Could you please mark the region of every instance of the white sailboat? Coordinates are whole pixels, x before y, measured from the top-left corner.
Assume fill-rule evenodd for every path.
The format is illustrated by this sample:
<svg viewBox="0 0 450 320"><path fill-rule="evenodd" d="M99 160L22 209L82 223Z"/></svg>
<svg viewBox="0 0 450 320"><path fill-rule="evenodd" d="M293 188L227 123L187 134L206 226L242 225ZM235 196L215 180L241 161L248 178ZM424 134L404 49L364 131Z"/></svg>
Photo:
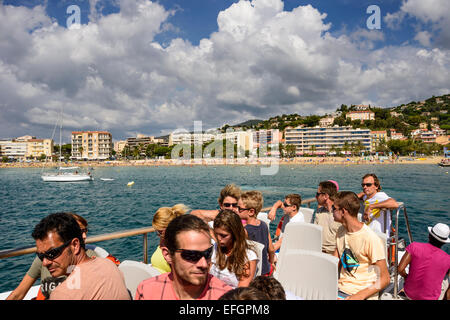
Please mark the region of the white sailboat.
<svg viewBox="0 0 450 320"><path fill-rule="evenodd" d="M79 167L61 167L61 160L62 154L61 150L62 146L62 140L61 136L62 132L62 111L61 109L60 132L59 155L59 165L58 172L54 173L43 173L41 176L42 180L46 182L71 182L92 181L93 177L90 172L79 172Z"/></svg>

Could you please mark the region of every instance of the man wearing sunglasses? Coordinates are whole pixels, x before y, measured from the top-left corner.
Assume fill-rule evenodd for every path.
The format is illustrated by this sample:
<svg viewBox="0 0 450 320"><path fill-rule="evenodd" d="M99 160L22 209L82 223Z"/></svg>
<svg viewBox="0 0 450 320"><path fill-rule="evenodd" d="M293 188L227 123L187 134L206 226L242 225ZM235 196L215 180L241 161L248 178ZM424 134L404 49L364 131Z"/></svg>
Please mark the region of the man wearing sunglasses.
<svg viewBox="0 0 450 320"><path fill-rule="evenodd" d="M135 300L216 300L232 288L209 273L213 248L211 241L210 229L204 221L193 215L181 215L172 220L169 224L165 232L165 242L161 249L164 257L171 267L171 272L160 275L144 280L138 285L135 296Z"/></svg>
<svg viewBox="0 0 450 320"><path fill-rule="evenodd" d="M50 300L129 300L130 296L126 287L123 276L115 264L111 260L97 257L91 258L87 256L81 230L77 222L71 214L62 212L49 215L41 220L34 228L32 235L36 242L37 255L42 261L42 265L47 268L53 277L68 276L61 284L54 289L50 295Z"/></svg>
<svg viewBox="0 0 450 320"><path fill-rule="evenodd" d="M227 209L233 211L238 215L238 201L241 195L241 191L239 187L234 184L227 184L221 191L218 199L218 203L220 208L219 210L195 210L191 211L191 214L196 216L208 223L209 222L213 221L218 214L220 210L224 210Z"/></svg>
<svg viewBox="0 0 450 320"><path fill-rule="evenodd" d="M279 238L273 245L275 251L279 250L282 244L283 233L288 222L305 222L303 214L299 209L301 204L301 196L298 194L289 194L285 196L284 203L280 199L273 205L268 214L268 218L273 221L275 217L277 209L282 208L284 212L283 221L281 228L281 233Z"/></svg>
<svg viewBox="0 0 450 320"><path fill-rule="evenodd" d="M374 174L366 174L362 179L362 185L363 192L357 196L364 201L364 209L363 220L372 230L385 233L389 236L389 232L391 223L391 218L390 209L394 209L398 208L398 203L393 198L389 197L386 193L381 191L381 186L378 177Z"/></svg>
<svg viewBox="0 0 450 320"><path fill-rule="evenodd" d="M378 298L378 293L389 284L389 273L387 269L385 250L380 238L366 225L358 220L359 200L355 193L348 191L343 191L336 194L332 209L336 221L342 222L342 226L338 230L336 236L336 247L334 256L340 259L339 264L339 282L338 280L339 297L351 300L362 300L366 299L375 300Z"/></svg>
<svg viewBox="0 0 450 320"><path fill-rule="evenodd" d="M333 255L336 247L336 233L338 229L341 225L341 223L335 221L333 217L332 208L334 196L336 195L337 191L336 185L330 181L323 181L319 183L319 185L316 194L316 199L319 205L314 220L314 224L322 226L322 252Z"/></svg>

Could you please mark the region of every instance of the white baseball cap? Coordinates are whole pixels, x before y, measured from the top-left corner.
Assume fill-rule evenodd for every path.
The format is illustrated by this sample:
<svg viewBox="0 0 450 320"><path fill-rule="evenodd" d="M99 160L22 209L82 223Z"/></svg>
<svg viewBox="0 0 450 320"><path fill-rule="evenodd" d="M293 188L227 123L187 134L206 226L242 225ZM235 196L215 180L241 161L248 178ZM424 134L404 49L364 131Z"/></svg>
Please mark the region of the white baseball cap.
<svg viewBox="0 0 450 320"><path fill-rule="evenodd" d="M450 234L450 230L448 225L442 223L438 223L433 227L428 227L428 230L431 235L437 240L444 243L450 243L449 234Z"/></svg>

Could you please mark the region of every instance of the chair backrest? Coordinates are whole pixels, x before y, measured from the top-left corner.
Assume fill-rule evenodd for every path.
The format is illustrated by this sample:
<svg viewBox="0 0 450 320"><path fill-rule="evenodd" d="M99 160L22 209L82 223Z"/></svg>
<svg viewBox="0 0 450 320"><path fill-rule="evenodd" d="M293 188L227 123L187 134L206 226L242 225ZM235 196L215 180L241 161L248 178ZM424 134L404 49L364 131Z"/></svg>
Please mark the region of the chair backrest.
<svg viewBox="0 0 450 320"><path fill-rule="evenodd" d="M303 215L304 217L304 221L307 223L311 223L314 221L312 221L314 213L314 209L304 207L300 207L299 210Z"/></svg>
<svg viewBox="0 0 450 320"><path fill-rule="evenodd" d="M386 234L381 232L375 231L374 231L381 240L381 243L382 241L384 247L384 251L386 255L386 261L389 266L389 263L388 259L389 255L387 244L387 239L388 239Z"/></svg>
<svg viewBox="0 0 450 320"><path fill-rule="evenodd" d="M258 219L266 223L269 228L270 228L270 225L271 221L272 220L268 219L268 213L266 212L259 212L257 216L257 220Z"/></svg>
<svg viewBox="0 0 450 320"><path fill-rule="evenodd" d="M102 247L96 246L94 250L94 251L98 257L105 258L110 254L104 249Z"/></svg>
<svg viewBox="0 0 450 320"><path fill-rule="evenodd" d="M338 265L339 259L331 255L320 252L316 252L305 250L295 250L293 249L288 251L284 257L283 264L276 267L279 272L275 278L282 284L283 288L306 300L336 300L338 289Z"/></svg>
<svg viewBox="0 0 450 320"><path fill-rule="evenodd" d="M156 269L150 265L144 264L145 263L129 260L125 260L119 265L119 269L123 274L125 279L125 283L128 290L129 290L132 297L134 299L137 287L139 283L146 279L162 274Z"/></svg>
<svg viewBox="0 0 450 320"><path fill-rule="evenodd" d="M285 254L288 250L295 249L300 249L313 251L317 252L321 252L322 248L322 226L314 224L303 222L290 222L286 226L284 234L283 232L283 237L281 246L277 261L277 267L275 273L279 272L278 265L284 264L283 259Z"/></svg>
<svg viewBox="0 0 450 320"><path fill-rule="evenodd" d="M261 243L251 240L247 240L247 242L251 244L255 249L258 259L257 267L255 275L255 277L261 275L262 267L262 252L264 248L264 245Z"/></svg>

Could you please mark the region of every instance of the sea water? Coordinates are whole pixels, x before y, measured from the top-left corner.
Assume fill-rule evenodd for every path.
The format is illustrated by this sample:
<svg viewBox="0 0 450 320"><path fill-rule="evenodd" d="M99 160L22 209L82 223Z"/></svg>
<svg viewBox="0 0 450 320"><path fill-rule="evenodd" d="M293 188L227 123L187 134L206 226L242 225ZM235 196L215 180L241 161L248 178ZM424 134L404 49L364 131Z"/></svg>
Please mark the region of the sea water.
<svg viewBox="0 0 450 320"><path fill-rule="evenodd" d="M331 179L339 183L340 190L361 191L361 177L367 173L374 173L379 177L384 192L397 200L405 203L414 241L426 242L428 238L427 227L439 222L450 224L449 204L450 180L448 169L435 165L417 164L385 165L281 165L276 175L261 175L261 166L186 166L170 167L166 166L140 167L98 167L93 170L95 180L90 182L63 183L45 182L41 180L42 169L27 168L0 169L0 250L31 246L35 245L31 235L33 228L42 218L51 213L62 211L74 212L86 218L89 224L89 236L121 231L150 226L154 212L160 207L183 203L193 209L218 209L217 199L220 191L227 183L235 183L245 190L260 190L264 197L264 207L269 207L289 193L300 193L303 199L314 198L319 181ZM12 290L17 286L35 258L34 254L0 260L0 292ZM142 242L143 235L96 243L121 260L143 260ZM156 233L148 235L149 247L149 258L159 242ZM400 219L400 236L408 240L404 220ZM271 223L271 230L273 235L277 223ZM449 254L450 244L442 248ZM280 219L282 212L278 210L276 222ZM99 178L112 178L112 181L103 181ZM135 181L131 187L126 184Z"/></svg>

